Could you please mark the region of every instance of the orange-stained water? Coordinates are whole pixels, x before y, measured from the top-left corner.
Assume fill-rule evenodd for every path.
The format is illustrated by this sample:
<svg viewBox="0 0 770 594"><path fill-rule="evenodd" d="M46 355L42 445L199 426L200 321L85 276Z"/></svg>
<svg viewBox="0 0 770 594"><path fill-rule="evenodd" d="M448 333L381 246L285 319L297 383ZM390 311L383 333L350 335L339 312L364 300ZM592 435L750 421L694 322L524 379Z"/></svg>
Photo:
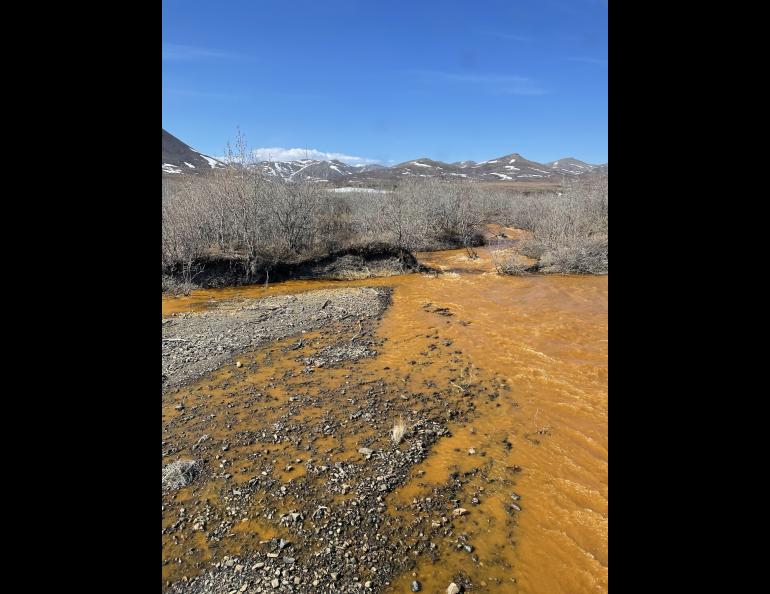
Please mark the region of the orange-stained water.
<svg viewBox="0 0 770 594"><path fill-rule="evenodd" d="M428 458L414 469L413 478L386 498L394 508L430 494L431 486L445 482L452 471L487 465L489 476L501 478L499 483L479 484L480 506L462 504L471 514L458 520L458 532L467 528L480 561L475 567L466 553L452 553L433 566L420 561L416 572L425 592L443 592L458 571L471 572L481 592L561 593L606 592L608 588L607 549L608 510L607 393L608 276L542 276L508 277L495 274L488 250L481 248L478 260L469 260L464 249L418 254L421 262L445 271L440 275L413 275L356 281L290 281L266 287L256 286L194 292L190 297L163 299L163 315L204 308L215 301L257 297L337 286L394 286L393 302L376 332L387 339L376 367L388 366L395 370L405 369L417 340L436 328L472 361L477 373L493 373L505 379L512 389L494 403L478 406L479 417L466 425L452 427L452 435L437 442ZM512 490L521 496L513 530L504 507ZM393 581L390 592L409 592L411 572ZM455 315L445 319L423 307L427 303L448 308ZM506 467L520 465L513 490L505 479Z"/></svg>

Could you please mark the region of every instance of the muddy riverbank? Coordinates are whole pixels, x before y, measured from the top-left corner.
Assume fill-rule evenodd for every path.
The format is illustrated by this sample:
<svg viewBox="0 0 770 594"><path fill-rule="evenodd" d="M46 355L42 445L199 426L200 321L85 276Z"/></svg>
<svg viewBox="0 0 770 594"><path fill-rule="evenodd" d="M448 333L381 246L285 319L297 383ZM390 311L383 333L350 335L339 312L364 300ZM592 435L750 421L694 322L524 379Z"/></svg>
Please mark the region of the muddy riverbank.
<svg viewBox="0 0 770 594"><path fill-rule="evenodd" d="M227 287L293 280L323 279L328 280L350 280L399 275L426 270L410 252L388 244L373 242L339 249L322 256L307 256L276 261L256 261L249 267L243 257L218 255L199 258L190 264L187 274L183 274L184 268L180 265L163 270L163 283L164 293L174 294L194 289Z"/></svg>

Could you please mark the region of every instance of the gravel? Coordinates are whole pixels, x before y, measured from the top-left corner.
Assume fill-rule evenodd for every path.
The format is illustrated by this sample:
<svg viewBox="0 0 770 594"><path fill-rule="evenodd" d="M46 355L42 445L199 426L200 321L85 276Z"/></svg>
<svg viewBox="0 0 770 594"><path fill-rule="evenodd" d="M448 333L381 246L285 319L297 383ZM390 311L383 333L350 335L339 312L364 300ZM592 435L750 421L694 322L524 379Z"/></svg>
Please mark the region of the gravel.
<svg viewBox="0 0 770 594"><path fill-rule="evenodd" d="M391 291L387 288L362 287L319 290L299 294L267 297L196 313L182 313L162 320L162 378L164 390L188 383L222 366L238 353L293 334L314 330L336 322L354 326L360 321L379 317L388 305ZM347 345L348 353L332 346L318 355L313 363L319 366L339 360L367 356L366 348L355 345Z"/></svg>

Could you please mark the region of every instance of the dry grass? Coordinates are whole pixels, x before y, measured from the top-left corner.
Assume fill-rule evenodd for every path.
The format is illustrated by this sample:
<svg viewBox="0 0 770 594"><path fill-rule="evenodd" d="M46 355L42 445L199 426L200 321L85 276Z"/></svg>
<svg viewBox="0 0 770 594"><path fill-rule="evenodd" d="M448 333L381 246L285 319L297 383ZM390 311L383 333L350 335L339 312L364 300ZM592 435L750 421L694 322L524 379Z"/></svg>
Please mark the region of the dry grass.
<svg viewBox="0 0 770 594"><path fill-rule="evenodd" d="M539 267L537 260L518 253L513 250L498 250L491 253L493 263L498 273L512 275L521 275L538 271Z"/></svg>
<svg viewBox="0 0 770 594"><path fill-rule="evenodd" d="M200 470L198 462L191 460L177 460L164 467L162 475L162 484L164 488L171 489L178 489L188 485L193 481L198 474Z"/></svg>
<svg viewBox="0 0 770 594"><path fill-rule="evenodd" d="M400 444L402 440L407 431L407 427L402 417L399 420L395 422L393 427L391 431L391 438L394 444L396 445Z"/></svg>

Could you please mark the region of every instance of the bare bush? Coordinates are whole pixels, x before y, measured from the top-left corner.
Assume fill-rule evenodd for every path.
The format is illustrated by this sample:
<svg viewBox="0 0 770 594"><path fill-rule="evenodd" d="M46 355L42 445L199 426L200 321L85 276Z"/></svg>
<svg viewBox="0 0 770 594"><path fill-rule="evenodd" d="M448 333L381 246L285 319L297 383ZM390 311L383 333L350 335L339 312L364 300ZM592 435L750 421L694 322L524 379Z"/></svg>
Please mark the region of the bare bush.
<svg viewBox="0 0 770 594"><path fill-rule="evenodd" d="M544 272L555 273L573 273L604 274L608 273L608 188L606 176L570 182L563 187L562 191L518 197L510 203L505 220L507 224L532 231L533 236L519 247L519 251L527 256L539 259L539 269ZM512 274L520 273L518 265L512 264L510 268Z"/></svg>
<svg viewBox="0 0 770 594"><path fill-rule="evenodd" d="M606 177L567 185L559 192L519 192L472 183L406 176L395 185L334 194L320 184L296 183L263 175L251 160L245 137L238 131L234 150L228 145L224 156L228 166L185 180L163 180L162 258L164 275L180 280L182 291L190 289L205 263L215 258L242 266L246 279L268 278L272 268L309 257L318 257L358 244L385 242L399 249L405 267L412 252L465 247L471 259L476 255L473 247L482 243L480 231L485 223L500 223L530 230L534 239L520 246L520 252L540 260L542 270L550 272L583 272L598 273L607 272L607 190ZM514 261L502 272L519 273L521 266ZM164 288L173 289L171 281L164 281Z"/></svg>

